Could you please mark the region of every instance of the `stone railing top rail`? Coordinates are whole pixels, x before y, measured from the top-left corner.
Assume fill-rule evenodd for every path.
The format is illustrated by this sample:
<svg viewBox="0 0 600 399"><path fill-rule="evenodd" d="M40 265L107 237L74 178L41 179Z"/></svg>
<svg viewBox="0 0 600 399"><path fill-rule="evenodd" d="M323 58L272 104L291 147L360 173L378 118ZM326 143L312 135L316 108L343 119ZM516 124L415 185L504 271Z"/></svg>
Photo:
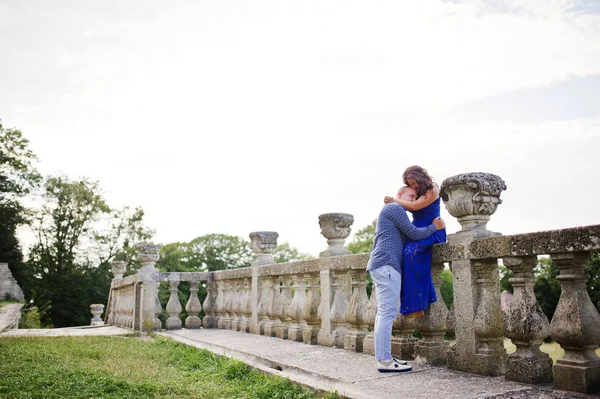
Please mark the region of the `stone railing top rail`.
<svg viewBox="0 0 600 399"><path fill-rule="evenodd" d="M159 282L177 281L184 282L194 282L208 281L212 279L211 272L159 272Z"/></svg>
<svg viewBox="0 0 600 399"><path fill-rule="evenodd" d="M361 254L354 254L307 260L284 263L277 263L260 266L260 276L272 276L300 274L311 274L318 273L323 270L339 271L357 269L362 270L366 269L367 262L369 258L369 253L363 253ZM252 267L237 269L225 270L213 272L213 276L216 281L223 280L252 278Z"/></svg>
<svg viewBox="0 0 600 399"><path fill-rule="evenodd" d="M300 274L310 274L318 273L323 270L340 271L355 269L365 270L369 257L368 253L357 254L343 255L324 258L267 265L260 268L260 276L270 276Z"/></svg>
<svg viewBox="0 0 600 399"><path fill-rule="evenodd" d="M140 282L139 273L137 273L132 275L119 279L112 280L111 284L113 289L116 289L131 285Z"/></svg>
<svg viewBox="0 0 600 399"><path fill-rule="evenodd" d="M476 259L488 259L515 256L548 255L552 254L596 250L600 249L600 225L593 225L581 227L504 236L498 236L476 239L468 245L439 244L434 246L432 261L437 262L446 262L465 258Z"/></svg>

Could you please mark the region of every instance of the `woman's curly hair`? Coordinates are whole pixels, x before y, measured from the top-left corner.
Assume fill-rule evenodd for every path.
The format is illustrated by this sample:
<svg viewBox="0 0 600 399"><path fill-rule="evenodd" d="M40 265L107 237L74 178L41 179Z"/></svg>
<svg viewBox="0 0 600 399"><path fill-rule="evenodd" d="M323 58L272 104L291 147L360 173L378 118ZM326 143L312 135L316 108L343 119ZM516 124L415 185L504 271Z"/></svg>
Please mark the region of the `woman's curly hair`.
<svg viewBox="0 0 600 399"><path fill-rule="evenodd" d="M432 189L434 185L432 177L429 176L427 170L417 165L414 165L407 168L402 175L404 184L408 185L408 179L414 179L418 186L417 192L419 197L423 195L428 191Z"/></svg>

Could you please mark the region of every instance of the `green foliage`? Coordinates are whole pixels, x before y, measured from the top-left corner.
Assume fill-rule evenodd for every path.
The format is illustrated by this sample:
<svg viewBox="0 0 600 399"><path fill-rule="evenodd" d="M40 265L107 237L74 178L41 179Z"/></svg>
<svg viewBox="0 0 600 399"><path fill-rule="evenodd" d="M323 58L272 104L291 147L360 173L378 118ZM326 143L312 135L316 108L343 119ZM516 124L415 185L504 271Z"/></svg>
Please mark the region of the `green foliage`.
<svg viewBox="0 0 600 399"><path fill-rule="evenodd" d="M447 307L450 308L453 302L453 290L452 273L450 269L445 269L441 272L440 276L442 283L440 287L441 295Z"/></svg>
<svg viewBox="0 0 600 399"><path fill-rule="evenodd" d="M188 271L212 271L248 267L254 259L254 255L249 246L249 243L240 237L223 234L209 234L195 238L189 243L190 257L188 260L188 267L194 268Z"/></svg>
<svg viewBox="0 0 600 399"><path fill-rule="evenodd" d="M592 253L589 261L586 264L584 268L585 273L588 278L587 287L588 293L592 302L598 311L600 312L600 251L596 251Z"/></svg>
<svg viewBox="0 0 600 399"><path fill-rule="evenodd" d="M507 268L504 266L499 266L500 280L500 290L501 292L506 291L510 291L508 292L513 293L513 288L511 284L510 284L508 280L514 276L514 275L511 270Z"/></svg>
<svg viewBox="0 0 600 399"><path fill-rule="evenodd" d="M30 308L23 310L21 317L19 321L19 329L37 329L41 328L41 314L38 307L34 306Z"/></svg>
<svg viewBox="0 0 600 399"><path fill-rule="evenodd" d="M31 250L27 263L36 277L32 289L36 303L46 305L48 311L42 314L42 324L58 327L89 324L90 316L89 305L93 303L107 303L111 277L108 261L116 255L129 258L133 263L133 250L130 243L149 238L152 233L142 224L143 212L140 208L133 210L126 208L114 212L104 200L97 182L92 182L86 179L73 181L66 177L50 177L45 181L43 195L44 204L36 213L31 227L37 238Z"/></svg>
<svg viewBox="0 0 600 399"><path fill-rule="evenodd" d="M307 399L316 397L288 380L263 374L238 361L226 358L163 338L150 341L131 337L56 337L52 338L5 338L0 341L0 351L3 355L3 360L0 364L0 396L8 398L29 398L33 397L56 398L156 398L274 398ZM333 399L339 396L329 393L326 397Z"/></svg>
<svg viewBox="0 0 600 399"><path fill-rule="evenodd" d="M371 252L376 229L376 219L371 224L357 231L352 241L348 244L346 248L354 254L358 253Z"/></svg>
<svg viewBox="0 0 600 399"><path fill-rule="evenodd" d="M538 302L542 310L550 321L551 320L557 306L561 291L560 283L556 278L559 273L559 269L555 266L550 258L540 258L534 271L534 275L536 278L536 282L534 286L534 291Z"/></svg>
<svg viewBox="0 0 600 399"><path fill-rule="evenodd" d="M7 262L14 278L23 290L26 297L31 297L30 287L33 279L33 272L23 262L22 251L16 235L16 231L19 225L27 223L27 211L20 202L20 198L30 193L38 184L40 177L34 166L37 157L28 149L29 143L18 129L8 129L4 128L0 119L0 258L3 262Z"/></svg>
<svg viewBox="0 0 600 399"><path fill-rule="evenodd" d="M289 243L285 242L285 243L278 245L276 249L273 254L273 258L274 262L279 263L283 263L296 261L314 259L310 254L306 253L299 252L296 248L292 247Z"/></svg>

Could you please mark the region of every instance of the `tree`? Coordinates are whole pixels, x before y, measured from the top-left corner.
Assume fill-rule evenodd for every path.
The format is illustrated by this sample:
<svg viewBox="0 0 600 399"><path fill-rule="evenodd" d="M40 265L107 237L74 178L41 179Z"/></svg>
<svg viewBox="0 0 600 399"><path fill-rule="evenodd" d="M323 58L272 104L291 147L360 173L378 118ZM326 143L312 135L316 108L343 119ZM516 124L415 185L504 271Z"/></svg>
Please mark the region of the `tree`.
<svg viewBox="0 0 600 399"><path fill-rule="evenodd" d="M152 233L142 224L143 212L140 208L131 211L127 208L116 212L111 210L102 196L98 183L87 180L72 181L66 177L50 177L45 180L43 198L44 204L37 212L33 220L32 229L38 238L30 253L28 263L32 268L37 278L35 289L35 301L45 307L51 305L50 311L41 317L45 325L52 324L57 327L89 324L89 304L94 303L106 303L111 279L108 260L118 253L127 254L129 243L150 237Z"/></svg>
<svg viewBox="0 0 600 399"><path fill-rule="evenodd" d="M373 246L373 242L375 234L376 226L376 219L371 224L357 231L352 241L347 245L347 249L354 253L354 254L367 252L371 252Z"/></svg>
<svg viewBox="0 0 600 399"><path fill-rule="evenodd" d="M27 223L26 210L19 200L30 192L39 184L40 176L33 165L37 158L33 152L28 148L29 142L18 129L5 129L0 119L0 261L7 262L12 273L28 299L31 295L30 287L33 283L32 271L23 262L22 251L16 233L18 226Z"/></svg>
<svg viewBox="0 0 600 399"><path fill-rule="evenodd" d="M303 260L308 260L314 258L309 254L300 252L295 248L289 245L286 241L285 243L278 245L276 249L273 254L273 258L274 262L278 263L282 263Z"/></svg>

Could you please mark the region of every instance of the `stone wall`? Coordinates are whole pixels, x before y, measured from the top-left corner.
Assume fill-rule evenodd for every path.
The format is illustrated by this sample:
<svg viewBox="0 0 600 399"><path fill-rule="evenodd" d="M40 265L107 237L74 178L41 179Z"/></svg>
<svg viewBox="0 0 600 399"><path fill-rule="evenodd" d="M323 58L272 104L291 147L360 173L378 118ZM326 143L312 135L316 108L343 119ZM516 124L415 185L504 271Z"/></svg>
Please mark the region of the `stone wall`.
<svg viewBox="0 0 600 399"><path fill-rule="evenodd" d="M9 268L7 263L0 263L0 299L8 297L16 299L24 303L24 295L22 290L14 278Z"/></svg>

